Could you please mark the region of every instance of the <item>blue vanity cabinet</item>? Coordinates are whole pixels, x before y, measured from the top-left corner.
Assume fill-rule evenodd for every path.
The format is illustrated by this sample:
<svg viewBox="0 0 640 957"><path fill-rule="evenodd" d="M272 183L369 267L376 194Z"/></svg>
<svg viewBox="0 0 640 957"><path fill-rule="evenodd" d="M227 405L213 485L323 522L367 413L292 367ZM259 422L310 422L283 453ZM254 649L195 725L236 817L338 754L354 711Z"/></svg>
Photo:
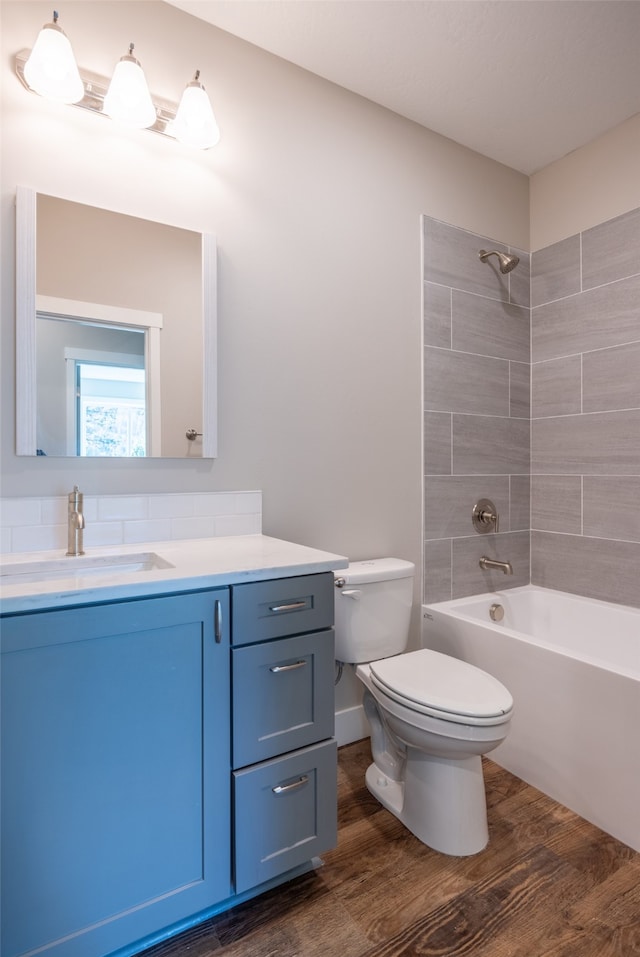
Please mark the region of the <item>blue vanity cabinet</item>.
<svg viewBox="0 0 640 957"><path fill-rule="evenodd" d="M236 893L243 892L303 864L335 845L337 838L337 747L334 737L334 689L333 574L327 573L234 586L232 590L232 743L234 824L234 876Z"/></svg>
<svg viewBox="0 0 640 957"><path fill-rule="evenodd" d="M216 590L4 617L1 623L2 761L2 957L37 953L50 957L101 957L232 896L231 877L229 687L229 589Z"/></svg>

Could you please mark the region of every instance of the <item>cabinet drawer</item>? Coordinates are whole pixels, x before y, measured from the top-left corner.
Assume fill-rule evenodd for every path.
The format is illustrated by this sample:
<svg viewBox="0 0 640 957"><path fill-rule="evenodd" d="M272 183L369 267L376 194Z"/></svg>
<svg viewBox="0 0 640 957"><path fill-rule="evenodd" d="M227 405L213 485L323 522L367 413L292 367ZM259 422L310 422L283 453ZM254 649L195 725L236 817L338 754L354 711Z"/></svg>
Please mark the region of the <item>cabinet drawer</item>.
<svg viewBox="0 0 640 957"><path fill-rule="evenodd" d="M240 645L312 631L318 631L332 626L334 618L334 579L332 573L311 575L250 583L234 586L232 592L233 644Z"/></svg>
<svg viewBox="0 0 640 957"><path fill-rule="evenodd" d="M334 633L331 629L319 632L232 649L232 676L233 768L239 768L334 736Z"/></svg>
<svg viewBox="0 0 640 957"><path fill-rule="evenodd" d="M337 839L337 746L335 740L331 740L258 765L233 773L235 814L235 891L240 893L303 863L336 845Z"/></svg>

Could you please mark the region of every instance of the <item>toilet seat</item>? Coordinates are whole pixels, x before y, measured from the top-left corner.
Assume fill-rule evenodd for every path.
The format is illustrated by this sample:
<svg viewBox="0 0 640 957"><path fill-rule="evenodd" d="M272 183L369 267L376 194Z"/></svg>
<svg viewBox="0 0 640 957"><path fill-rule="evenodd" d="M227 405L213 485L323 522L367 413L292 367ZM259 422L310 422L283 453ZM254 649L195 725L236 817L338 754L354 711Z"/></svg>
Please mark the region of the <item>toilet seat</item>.
<svg viewBox="0 0 640 957"><path fill-rule="evenodd" d="M459 724L483 726L501 724L510 719L514 701L507 689L491 675L468 663L428 649L424 649L369 663L371 682L385 695L409 710Z"/></svg>

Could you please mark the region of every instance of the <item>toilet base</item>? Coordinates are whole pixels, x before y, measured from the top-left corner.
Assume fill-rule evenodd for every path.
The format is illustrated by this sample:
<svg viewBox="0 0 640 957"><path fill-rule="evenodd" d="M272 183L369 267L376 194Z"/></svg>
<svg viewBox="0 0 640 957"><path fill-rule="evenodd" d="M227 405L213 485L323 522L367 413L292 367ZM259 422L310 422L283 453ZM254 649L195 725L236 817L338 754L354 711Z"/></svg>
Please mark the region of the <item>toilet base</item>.
<svg viewBox="0 0 640 957"><path fill-rule="evenodd" d="M451 856L468 856L480 852L488 844L488 831L485 792L481 757L474 755L460 760L426 755L414 748L408 748L404 781L392 781L373 762L366 771L366 787L385 808L391 812L423 843L435 850Z"/></svg>

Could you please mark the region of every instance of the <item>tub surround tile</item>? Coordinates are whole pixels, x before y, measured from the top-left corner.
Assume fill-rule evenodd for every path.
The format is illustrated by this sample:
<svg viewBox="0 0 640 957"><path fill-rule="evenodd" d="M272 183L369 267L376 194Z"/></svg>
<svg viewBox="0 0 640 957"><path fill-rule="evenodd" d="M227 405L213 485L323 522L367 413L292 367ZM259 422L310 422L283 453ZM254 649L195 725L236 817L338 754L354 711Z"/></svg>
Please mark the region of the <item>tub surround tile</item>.
<svg viewBox="0 0 640 957"><path fill-rule="evenodd" d="M638 570L640 566L640 543L532 531L532 556L531 579L533 584L607 601L640 607L640 590L638 584Z"/></svg>
<svg viewBox="0 0 640 957"><path fill-rule="evenodd" d="M530 507L531 497L530 493L531 481L529 474L522 475L510 475L510 489L509 530L514 531L519 530L528 531L530 527Z"/></svg>
<svg viewBox="0 0 640 957"><path fill-rule="evenodd" d="M452 347L462 351L524 362L530 362L530 309L504 302L500 302L480 296L453 290L452 295Z"/></svg>
<svg viewBox="0 0 640 957"><path fill-rule="evenodd" d="M534 252L531 257L531 299L534 306L573 295L581 291L580 235L575 235Z"/></svg>
<svg viewBox="0 0 640 957"><path fill-rule="evenodd" d="M529 526L530 370L530 254L424 217L425 340L424 413L425 564L424 594L431 601L451 598L451 549L459 539L478 535L471 524L471 511L478 498L489 497L496 503L501 518L500 540L514 522L526 533ZM481 262L477 253L482 249L515 252L522 260L508 276L500 274L496 259ZM469 576L473 593L480 587L480 568Z"/></svg>
<svg viewBox="0 0 640 957"><path fill-rule="evenodd" d="M531 478L531 528L535 529L579 535L582 533L582 477L578 475L541 475L533 474Z"/></svg>
<svg viewBox="0 0 640 957"><path fill-rule="evenodd" d="M532 417L542 417L575 414L582 412L582 398L581 394L582 372L581 356L577 355L534 363L531 369L532 385L531 389L532 409Z"/></svg>
<svg viewBox="0 0 640 957"><path fill-rule="evenodd" d="M521 264L507 276L502 278L492 260L483 265L477 258L477 250L507 247L425 217L425 278L451 292L450 315L445 290L432 303L432 342L449 353L424 391L441 412L425 411L425 538L444 536L425 544L432 574L425 581L427 600L442 600L515 584L519 579L485 581L476 565L479 536L465 535L467 498L485 496L487 477L508 479L508 516L504 516L503 491L497 487L503 529L495 546L501 560L505 538L532 529L531 550L534 583L626 604L640 603L640 306L640 208L531 254L521 254ZM499 368L490 359L509 362L508 408L500 407Z"/></svg>
<svg viewBox="0 0 640 957"><path fill-rule="evenodd" d="M535 308L532 311L532 362L616 346L623 343L640 341L640 275Z"/></svg>
<svg viewBox="0 0 640 957"><path fill-rule="evenodd" d="M488 263L483 263L479 258L479 249L496 249L502 252L508 252L508 247L464 230L441 222L429 217L424 217L424 277L426 281L464 290L495 299L509 299L508 276L504 276L490 265L496 258L490 259Z"/></svg>
<svg viewBox="0 0 640 957"><path fill-rule="evenodd" d="M509 411L511 417L524 418L529 419L531 412L531 367L528 363L510 361L509 365L510 387L510 402Z"/></svg>
<svg viewBox="0 0 640 957"><path fill-rule="evenodd" d="M611 475L640 474L640 409L628 411L574 415L532 420L531 465L532 473L555 474L607 474Z"/></svg>
<svg viewBox="0 0 640 957"><path fill-rule="evenodd" d="M530 422L526 419L505 418L476 415L453 415L453 470L455 474L521 474L529 471L530 461L529 449L530 441Z"/></svg>
<svg viewBox="0 0 640 957"><path fill-rule="evenodd" d="M425 347L425 409L436 411L479 413L489 415L509 415L509 363L504 360L448 350Z"/></svg>
<svg viewBox="0 0 640 957"><path fill-rule="evenodd" d="M424 469L425 475L434 474L450 475L452 467L451 454L451 413L424 412Z"/></svg>
<svg viewBox="0 0 640 957"><path fill-rule="evenodd" d="M425 345L447 348L451 348L451 289L448 287L425 282L423 306L424 312L424 341Z"/></svg>
<svg viewBox="0 0 640 957"><path fill-rule="evenodd" d="M436 541L427 541L424 546L424 597L426 602L446 601L452 598L451 577L451 539Z"/></svg>
<svg viewBox="0 0 640 957"><path fill-rule="evenodd" d="M585 354L582 361L583 367L583 411L588 412L640 408L640 342L636 342Z"/></svg>
<svg viewBox="0 0 640 957"><path fill-rule="evenodd" d="M530 577L529 557L530 545L530 533L526 531L503 534L474 535L474 537L454 539L452 543L452 597L456 598L515 587L529 583ZM510 561L513 568L513 575L506 575L498 570L482 570L478 562L483 555L502 561Z"/></svg>
<svg viewBox="0 0 640 957"><path fill-rule="evenodd" d="M531 258L528 252L510 246L509 252L514 253L519 256L520 262L517 267L508 274L509 282L510 302L515 305L523 307L528 311L531 304L531 284L530 280L531 268L530 262Z"/></svg>
<svg viewBox="0 0 640 957"><path fill-rule="evenodd" d="M640 308L640 209L636 209L533 255L532 372L532 555L532 582L609 601L633 604L640 602L639 568L640 556Z"/></svg>
<svg viewBox="0 0 640 957"><path fill-rule="evenodd" d="M509 530L509 476L503 475L474 476L430 476L425 481L425 536L426 540L460 537L476 534L472 522L472 509L479 498L487 498L493 501L499 513L501 533Z"/></svg>
<svg viewBox="0 0 640 957"><path fill-rule="evenodd" d="M585 476L583 481L584 525L584 532L586 536L627 541L640 542L640 475L619 477L605 476ZM640 567L637 571L638 589L640 593Z"/></svg>
<svg viewBox="0 0 640 957"><path fill-rule="evenodd" d="M610 282L640 273L640 209L636 209L584 231L582 235L582 280L584 289Z"/></svg>

